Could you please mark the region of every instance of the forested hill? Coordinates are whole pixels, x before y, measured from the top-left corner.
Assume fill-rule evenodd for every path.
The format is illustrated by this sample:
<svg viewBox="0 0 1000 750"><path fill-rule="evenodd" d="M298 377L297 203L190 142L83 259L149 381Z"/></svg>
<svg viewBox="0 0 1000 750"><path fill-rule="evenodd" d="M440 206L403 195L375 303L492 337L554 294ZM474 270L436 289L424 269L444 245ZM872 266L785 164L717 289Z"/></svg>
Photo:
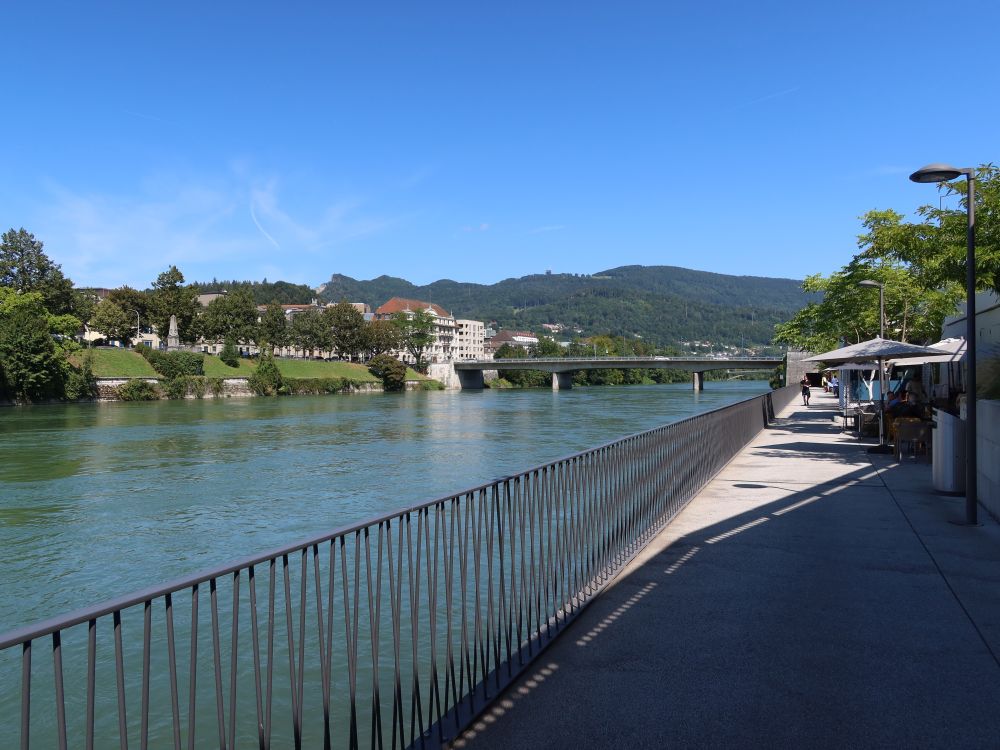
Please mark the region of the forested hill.
<svg viewBox="0 0 1000 750"><path fill-rule="evenodd" d="M320 300L365 302L375 308L395 295L437 303L458 317L498 322L502 327L537 329L542 323L557 323L582 330L583 334L639 335L652 343L668 344L684 340L709 340L719 343L767 344L772 339L774 323L785 321L815 296L803 293L799 280L725 275L667 266L625 266L593 274L548 274L511 278L492 285L486 285L440 280L421 287L388 275L364 282L335 273L319 290Z"/></svg>

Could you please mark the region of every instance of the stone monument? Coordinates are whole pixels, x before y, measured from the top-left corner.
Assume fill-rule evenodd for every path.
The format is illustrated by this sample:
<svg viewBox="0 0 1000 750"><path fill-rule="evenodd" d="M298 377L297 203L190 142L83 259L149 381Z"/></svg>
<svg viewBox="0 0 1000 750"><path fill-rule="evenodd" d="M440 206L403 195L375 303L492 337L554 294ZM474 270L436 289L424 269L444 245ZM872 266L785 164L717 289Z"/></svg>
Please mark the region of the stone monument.
<svg viewBox="0 0 1000 750"><path fill-rule="evenodd" d="M167 340L167 347L168 351L174 351L179 349L180 347L177 324L176 315L171 315L169 323L169 328Z"/></svg>

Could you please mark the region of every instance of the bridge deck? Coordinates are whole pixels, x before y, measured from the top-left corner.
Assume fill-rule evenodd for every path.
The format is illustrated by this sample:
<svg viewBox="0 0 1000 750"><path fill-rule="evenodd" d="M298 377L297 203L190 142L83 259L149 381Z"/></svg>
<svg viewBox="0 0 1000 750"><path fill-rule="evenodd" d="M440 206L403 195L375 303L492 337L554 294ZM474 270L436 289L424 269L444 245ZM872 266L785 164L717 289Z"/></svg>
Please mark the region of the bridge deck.
<svg viewBox="0 0 1000 750"><path fill-rule="evenodd" d="M997 747L1000 725L1000 528L987 514L982 526L971 528L948 523L962 517L963 501L932 494L928 466L865 454L864 446L832 426L832 400L820 398L807 410L798 404L785 411L780 427L765 432L737 457L542 657L539 664L454 744L459 747Z"/></svg>

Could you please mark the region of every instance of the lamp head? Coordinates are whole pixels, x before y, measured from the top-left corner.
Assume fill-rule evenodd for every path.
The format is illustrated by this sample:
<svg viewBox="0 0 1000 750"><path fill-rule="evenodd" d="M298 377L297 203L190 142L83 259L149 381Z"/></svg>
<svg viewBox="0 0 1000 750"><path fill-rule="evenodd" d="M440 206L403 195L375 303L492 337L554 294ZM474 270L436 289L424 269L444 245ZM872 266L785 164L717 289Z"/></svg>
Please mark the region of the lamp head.
<svg viewBox="0 0 1000 750"><path fill-rule="evenodd" d="M963 174L967 174L971 171L967 169L960 169L950 165L939 163L933 163L925 166L919 169L909 176L909 180L919 183L938 183L955 179Z"/></svg>
<svg viewBox="0 0 1000 750"><path fill-rule="evenodd" d="M880 288L884 285L876 281L868 279L857 282L857 286L864 287Z"/></svg>

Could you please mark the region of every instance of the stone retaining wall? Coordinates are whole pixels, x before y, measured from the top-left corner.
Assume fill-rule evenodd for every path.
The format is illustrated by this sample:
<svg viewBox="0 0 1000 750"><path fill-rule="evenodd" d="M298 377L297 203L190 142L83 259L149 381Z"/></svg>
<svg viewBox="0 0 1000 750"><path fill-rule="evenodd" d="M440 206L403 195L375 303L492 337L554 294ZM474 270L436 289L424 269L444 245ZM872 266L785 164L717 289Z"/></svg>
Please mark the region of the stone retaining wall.
<svg viewBox="0 0 1000 750"><path fill-rule="evenodd" d="M149 377L137 378L97 378L98 401L113 401L118 400L118 388L131 380L141 380L160 385L160 379ZM251 397L255 395L248 386L248 379L244 377L222 379L223 389L218 398L243 397ZM364 383L344 389L341 393L363 393L382 392L384 387L379 383ZM210 386L207 383L203 398L207 399L216 398ZM421 385L419 381L407 382L407 390L419 389ZM196 398L194 394L189 394L186 398Z"/></svg>

